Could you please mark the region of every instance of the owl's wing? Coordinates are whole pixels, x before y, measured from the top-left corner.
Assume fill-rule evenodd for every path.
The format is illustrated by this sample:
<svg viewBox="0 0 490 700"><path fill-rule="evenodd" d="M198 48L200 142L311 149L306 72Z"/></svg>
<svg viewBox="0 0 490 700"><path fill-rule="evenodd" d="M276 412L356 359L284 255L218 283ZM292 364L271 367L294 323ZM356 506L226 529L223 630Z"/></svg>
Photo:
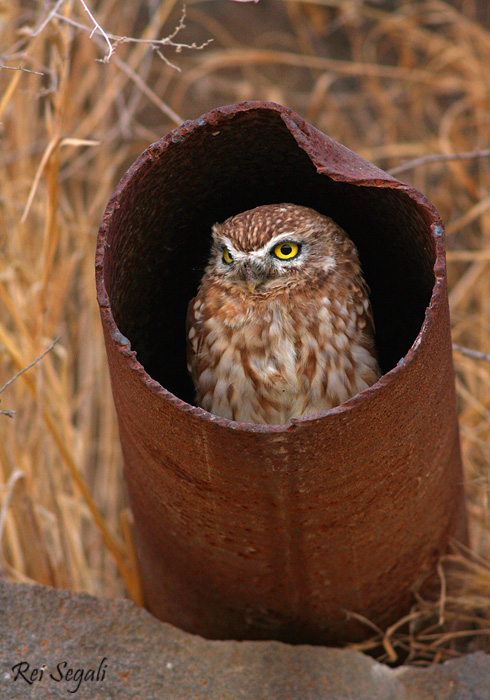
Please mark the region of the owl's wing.
<svg viewBox="0 0 490 700"><path fill-rule="evenodd" d="M187 368L195 384L196 366L196 356L198 356L201 349L203 336L201 330L199 321L195 318L194 311L194 305L196 300L196 296L190 300L188 307L186 319L187 362ZM192 328L194 332L190 332Z"/></svg>
<svg viewBox="0 0 490 700"><path fill-rule="evenodd" d="M359 326L364 329L366 335L374 339L375 329L373 314L370 299L370 289L362 276L358 276L352 293L352 297L356 308Z"/></svg>

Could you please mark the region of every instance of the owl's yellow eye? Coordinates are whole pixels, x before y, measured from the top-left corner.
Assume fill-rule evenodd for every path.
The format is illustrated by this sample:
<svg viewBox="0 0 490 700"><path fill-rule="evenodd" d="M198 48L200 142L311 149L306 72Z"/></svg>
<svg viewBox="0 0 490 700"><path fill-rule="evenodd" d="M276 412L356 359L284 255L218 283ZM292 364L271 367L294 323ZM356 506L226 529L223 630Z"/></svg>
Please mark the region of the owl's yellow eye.
<svg viewBox="0 0 490 700"><path fill-rule="evenodd" d="M223 250L223 258L222 256L223 261L227 264L231 264L233 261L233 259L228 249L228 248L225 247Z"/></svg>
<svg viewBox="0 0 490 700"><path fill-rule="evenodd" d="M274 255L278 258L283 260L287 260L296 257L300 250L299 245L293 242L287 241L277 245L273 250Z"/></svg>

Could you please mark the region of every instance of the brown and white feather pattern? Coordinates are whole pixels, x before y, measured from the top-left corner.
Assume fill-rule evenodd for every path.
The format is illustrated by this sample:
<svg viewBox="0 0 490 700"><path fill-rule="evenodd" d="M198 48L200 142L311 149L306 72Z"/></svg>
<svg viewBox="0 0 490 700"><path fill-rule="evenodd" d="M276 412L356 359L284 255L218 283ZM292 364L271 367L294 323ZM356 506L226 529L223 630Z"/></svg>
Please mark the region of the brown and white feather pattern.
<svg viewBox="0 0 490 700"><path fill-rule="evenodd" d="M214 227L212 253L197 295L190 303L187 322L188 346L188 366L196 388L197 404L211 413L237 421L252 423L287 423L291 418L315 414L340 404L377 381L380 375L374 343L374 329L368 289L362 275L355 246L344 231L332 220L311 209L291 204L264 205L236 216ZM274 254L276 246L285 242L298 245L299 253L291 259L279 260ZM225 247L233 263L224 262Z"/></svg>

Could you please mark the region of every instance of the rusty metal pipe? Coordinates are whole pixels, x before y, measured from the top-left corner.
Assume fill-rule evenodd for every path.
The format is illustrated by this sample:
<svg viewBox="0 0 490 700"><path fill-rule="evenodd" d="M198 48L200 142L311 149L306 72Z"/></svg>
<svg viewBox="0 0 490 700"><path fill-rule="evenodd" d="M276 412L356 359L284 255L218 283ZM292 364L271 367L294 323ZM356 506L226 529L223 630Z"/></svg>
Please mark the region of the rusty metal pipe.
<svg viewBox="0 0 490 700"><path fill-rule="evenodd" d="M450 334L443 228L437 211L419 191L399 182L307 124L291 110L272 103L252 102L220 108L182 126L148 148L122 178L108 205L99 231L96 261L97 290L125 462L125 475L135 522L135 533L149 611L158 617L184 629L211 638L264 639L330 644L362 639L371 632L344 611L356 611L383 629L408 611L414 590L430 587L438 561L452 536L465 540L465 519ZM218 418L192 405L193 389L186 372L184 327L187 303L195 293L207 257L212 223L261 204L287 201L307 205L334 218L350 235L358 247L367 282L371 286L379 355L384 374L376 384L336 409L284 425L249 425Z"/></svg>

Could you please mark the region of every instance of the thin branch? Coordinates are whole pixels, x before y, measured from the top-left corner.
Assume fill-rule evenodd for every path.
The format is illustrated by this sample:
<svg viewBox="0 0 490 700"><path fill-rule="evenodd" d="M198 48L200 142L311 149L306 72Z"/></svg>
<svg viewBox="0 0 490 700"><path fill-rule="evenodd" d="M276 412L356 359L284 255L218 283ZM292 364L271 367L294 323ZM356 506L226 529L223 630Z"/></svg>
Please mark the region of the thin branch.
<svg viewBox="0 0 490 700"><path fill-rule="evenodd" d="M176 70L181 73L181 68L174 64L166 57L164 55L160 49L156 47L151 47L154 49L156 53L163 61L163 62L171 68Z"/></svg>
<svg viewBox="0 0 490 700"><path fill-rule="evenodd" d="M93 29L70 18L59 14L58 12L50 13L50 17L53 17L85 32L89 33L90 38L93 38L95 33L99 32L105 44L110 46L110 49L101 61L107 64L115 53L116 47L121 43L147 44L168 65L173 68L179 69L166 58L162 53L160 49L164 46L172 46L178 54L184 49L201 50L213 41L213 39L208 40L199 45L194 42L190 44L176 42L173 40L180 31L185 28L186 8L184 4L182 10L182 15L174 31L168 36L161 39L140 39L132 37L115 35L104 30L97 22L92 14L89 10L84 0L80 0L84 8L88 13L94 24Z"/></svg>
<svg viewBox="0 0 490 700"><path fill-rule="evenodd" d="M21 67L13 66L9 66L2 64L0 64L0 69L12 70L16 70L36 75L43 76L44 76L44 73L39 72L31 70Z"/></svg>
<svg viewBox="0 0 490 700"><path fill-rule="evenodd" d="M178 23L175 28L174 32L166 37L167 40L172 41L175 36L183 29L185 28L186 11L186 7L185 3L182 7L182 13Z"/></svg>
<svg viewBox="0 0 490 700"><path fill-rule="evenodd" d="M490 157L490 149L478 150L468 152L463 152L451 154L429 154L410 161L408 161L387 171L389 174L393 175L413 169L421 165L442 162L464 160L486 157Z"/></svg>
<svg viewBox="0 0 490 700"><path fill-rule="evenodd" d="M473 359L483 360L489 362L490 362L490 354L455 344L452 344L453 350L459 353L464 356L469 357Z"/></svg>
<svg viewBox="0 0 490 700"><path fill-rule="evenodd" d="M121 71L125 73L153 103L165 114L178 125L182 124L183 119L158 97L154 91L150 89L137 73L128 66L119 56L115 55L114 60Z"/></svg>
<svg viewBox="0 0 490 700"><path fill-rule="evenodd" d="M32 362L20 371L5 384L0 389L0 394L9 386L20 376L25 372L31 368L41 360L45 357L44 356L50 352L58 342L62 336L58 336L44 352Z"/></svg>
<svg viewBox="0 0 490 700"><path fill-rule="evenodd" d="M38 36L45 28L53 18L62 4L64 0L58 0L56 4L48 14L47 16L37 29L32 32L31 36L34 37Z"/></svg>
<svg viewBox="0 0 490 700"><path fill-rule="evenodd" d="M108 63L115 50L108 36L104 30L99 24L85 2L85 0L79 0L88 15L93 22L94 26L90 34L91 39L97 30L101 35L105 41L108 46L108 51L101 62Z"/></svg>

